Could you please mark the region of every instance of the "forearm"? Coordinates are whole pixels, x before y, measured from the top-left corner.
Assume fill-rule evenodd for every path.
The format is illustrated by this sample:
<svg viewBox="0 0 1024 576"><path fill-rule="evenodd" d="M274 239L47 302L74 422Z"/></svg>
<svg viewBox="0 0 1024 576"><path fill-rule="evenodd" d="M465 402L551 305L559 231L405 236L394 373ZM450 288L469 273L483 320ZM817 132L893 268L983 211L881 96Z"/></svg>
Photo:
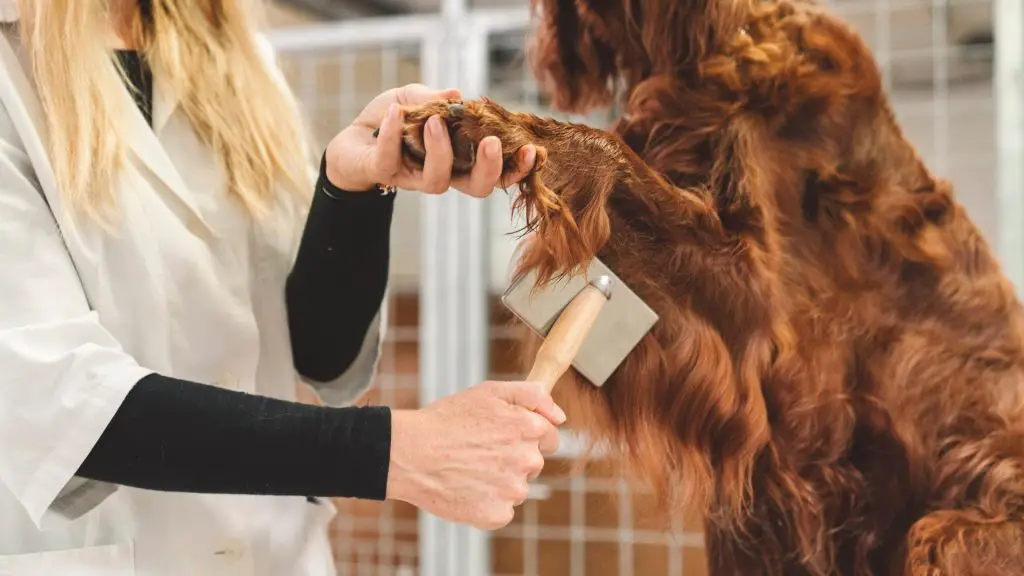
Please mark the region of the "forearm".
<svg viewBox="0 0 1024 576"><path fill-rule="evenodd" d="M153 490L210 493L329 496L383 499L386 493L390 453L391 413L387 408L326 408L282 401L155 375L140 380L128 396L78 472L82 477ZM344 192L329 185L323 166L294 266L286 284L286 300L295 365L299 373L312 380L329 381L345 371L358 354L371 322L380 310L387 283L390 229L394 197L372 192Z"/></svg>
<svg viewBox="0 0 1024 576"><path fill-rule="evenodd" d="M181 492L340 497L382 500L386 495L391 439L391 411L385 407L326 408L288 402L152 374L137 383L77 473L82 477L145 489Z"/></svg>
<svg viewBox="0 0 1024 576"><path fill-rule="evenodd" d="M334 187L327 178L322 163L319 179L294 266L287 281L286 296L290 335L296 369L303 377L316 381L326 382L338 377L350 366L358 354L371 323L381 307L387 284L390 253L390 232L395 197L374 192L345 192Z"/></svg>

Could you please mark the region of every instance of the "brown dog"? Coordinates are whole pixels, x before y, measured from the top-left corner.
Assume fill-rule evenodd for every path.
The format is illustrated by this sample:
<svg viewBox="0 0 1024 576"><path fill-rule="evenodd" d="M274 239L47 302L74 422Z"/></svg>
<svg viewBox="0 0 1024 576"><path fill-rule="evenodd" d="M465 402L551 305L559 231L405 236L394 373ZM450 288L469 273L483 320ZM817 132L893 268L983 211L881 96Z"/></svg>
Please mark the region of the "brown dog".
<svg viewBox="0 0 1024 576"><path fill-rule="evenodd" d="M872 54L854 31L814 3L790 0L539 0L543 18L532 52L537 71L560 109L578 111L610 102L615 81L626 89L622 115L610 133L507 111L483 99L454 107L439 102L407 113L409 159L422 158L422 125L433 112L444 116L466 167L475 141L497 134L510 154L528 142L539 146L538 169L524 184L516 203L528 216L530 236L519 271L538 270L547 278L571 272L596 254L661 316L657 325L600 391L580 381L560 384L584 410L591 436L622 448L626 463L669 501L695 507L704 515L711 573L718 575L1023 575L1024 569L1024 335L1020 305L985 241L944 182L930 174L893 119Z"/></svg>

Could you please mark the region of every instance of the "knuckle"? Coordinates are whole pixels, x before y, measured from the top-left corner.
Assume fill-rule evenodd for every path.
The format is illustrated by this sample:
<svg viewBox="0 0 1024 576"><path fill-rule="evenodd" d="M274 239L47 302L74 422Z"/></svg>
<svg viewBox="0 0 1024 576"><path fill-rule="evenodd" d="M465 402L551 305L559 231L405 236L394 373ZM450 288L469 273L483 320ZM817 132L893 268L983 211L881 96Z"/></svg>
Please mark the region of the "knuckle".
<svg viewBox="0 0 1024 576"><path fill-rule="evenodd" d="M531 477L540 473L545 464L543 456L538 451L532 450L524 455L520 463L520 469L526 476Z"/></svg>
<svg viewBox="0 0 1024 576"><path fill-rule="evenodd" d="M504 382L498 381L487 381L482 384L483 389L487 392L495 395L503 393L508 389L508 384Z"/></svg>
<svg viewBox="0 0 1024 576"><path fill-rule="evenodd" d="M448 186L447 182L436 182L431 184L428 191L433 194L440 194L445 192L448 190Z"/></svg>
<svg viewBox="0 0 1024 576"><path fill-rule="evenodd" d="M513 505L518 505L525 501L529 495L529 487L526 480L520 478L511 483L506 492L506 495Z"/></svg>
<svg viewBox="0 0 1024 576"><path fill-rule="evenodd" d="M538 417L533 413L527 413L528 419L528 430L532 438L539 438L545 436L551 427L549 423L540 417Z"/></svg>
<svg viewBox="0 0 1024 576"><path fill-rule="evenodd" d="M510 507L497 514L494 520L494 524L492 530L495 530L503 528L509 525L513 521L515 513L513 508Z"/></svg>
<svg viewBox="0 0 1024 576"><path fill-rule="evenodd" d="M547 392L544 384L539 382L528 382L526 386L530 393L537 398L542 398L547 396Z"/></svg>
<svg viewBox="0 0 1024 576"><path fill-rule="evenodd" d="M492 506L491 509L484 513L477 524L479 528L486 530L498 530L510 524L514 517L514 511L511 506L499 506Z"/></svg>
<svg viewBox="0 0 1024 576"><path fill-rule="evenodd" d="M499 529L504 526L500 525L499 518L494 514L489 514L481 517L478 521L474 522L475 527L481 530L489 531Z"/></svg>
<svg viewBox="0 0 1024 576"><path fill-rule="evenodd" d="M528 483L524 480L516 487L513 494L516 504L520 504L524 502L528 499L529 495L529 487Z"/></svg>
<svg viewBox="0 0 1024 576"><path fill-rule="evenodd" d="M442 185L436 177L426 177L420 182L419 189L424 192L431 194L437 194L441 192L441 187Z"/></svg>
<svg viewBox="0 0 1024 576"><path fill-rule="evenodd" d="M474 394L481 399L486 398L491 399L500 397L502 391L499 385L493 382L483 382L474 387Z"/></svg>
<svg viewBox="0 0 1024 576"><path fill-rule="evenodd" d="M543 456L538 452L532 452L531 456L530 456L527 468L529 473L538 473L543 470L545 464L545 460Z"/></svg>
<svg viewBox="0 0 1024 576"><path fill-rule="evenodd" d="M382 148L368 160L369 170L393 177L397 174L400 168L400 164L401 154L397 146L392 150L390 147Z"/></svg>
<svg viewBox="0 0 1024 576"><path fill-rule="evenodd" d="M467 195L479 197L480 195L480 190L484 187L475 181L471 180L471 181L465 183L459 188Z"/></svg>
<svg viewBox="0 0 1024 576"><path fill-rule="evenodd" d="M400 169L399 161L387 159L387 161L379 162L373 167L373 173L379 175L377 179L382 181L383 184L394 184L393 180L397 179Z"/></svg>
<svg viewBox="0 0 1024 576"><path fill-rule="evenodd" d="M421 91L425 90L426 86L422 84L416 83L410 83L403 86L398 89L399 93L403 96L412 96Z"/></svg>
<svg viewBox="0 0 1024 576"><path fill-rule="evenodd" d="M535 433L535 423L530 412L515 406L509 414L509 422L510 428L514 428L517 433L517 439L531 439Z"/></svg>

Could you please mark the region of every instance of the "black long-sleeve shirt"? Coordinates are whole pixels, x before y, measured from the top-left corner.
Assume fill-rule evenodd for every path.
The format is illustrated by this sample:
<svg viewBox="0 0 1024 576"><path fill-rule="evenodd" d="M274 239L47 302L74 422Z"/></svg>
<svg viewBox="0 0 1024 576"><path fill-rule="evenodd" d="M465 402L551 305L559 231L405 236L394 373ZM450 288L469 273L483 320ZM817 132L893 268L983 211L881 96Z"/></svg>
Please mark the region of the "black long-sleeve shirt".
<svg viewBox="0 0 1024 576"><path fill-rule="evenodd" d="M154 374L142 379L131 391L77 473L83 477L152 490L247 494L332 496L384 499L390 462L391 414L387 407L326 408L287 402ZM389 260L389 241L394 195L339 190L328 181L323 163L294 266L287 281L285 295L296 371L311 381L329 381L344 373L357 356L368 329L381 306L386 285ZM118 52L142 113L151 120L152 76L138 52Z"/></svg>

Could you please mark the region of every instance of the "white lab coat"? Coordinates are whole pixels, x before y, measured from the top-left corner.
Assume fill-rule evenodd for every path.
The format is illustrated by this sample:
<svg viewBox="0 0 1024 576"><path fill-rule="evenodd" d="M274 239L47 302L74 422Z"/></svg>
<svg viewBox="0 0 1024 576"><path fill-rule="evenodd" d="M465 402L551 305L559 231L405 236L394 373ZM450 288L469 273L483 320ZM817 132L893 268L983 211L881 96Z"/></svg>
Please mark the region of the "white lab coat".
<svg viewBox="0 0 1024 576"><path fill-rule="evenodd" d="M282 195L275 222L257 228L225 193L225 179L211 152L198 141L173 96L156 78L153 130L125 91L123 106L131 117L131 163L118 180L123 219L115 235L106 234L85 223L72 228L63 216L63 207L43 146L43 121L15 24L5 24L0 39L0 576L274 576L335 574L326 529L336 511L330 503L312 504L302 497L263 497L161 493L89 481L73 476L133 385L151 372L292 400L298 377L293 367L284 302L284 284L302 231L306 208ZM317 386L321 397L331 405L353 401L368 385L375 370L385 322L383 309L366 337L362 352L353 367L335 382ZM11 0L0 0L0 15L10 22L16 15Z"/></svg>

